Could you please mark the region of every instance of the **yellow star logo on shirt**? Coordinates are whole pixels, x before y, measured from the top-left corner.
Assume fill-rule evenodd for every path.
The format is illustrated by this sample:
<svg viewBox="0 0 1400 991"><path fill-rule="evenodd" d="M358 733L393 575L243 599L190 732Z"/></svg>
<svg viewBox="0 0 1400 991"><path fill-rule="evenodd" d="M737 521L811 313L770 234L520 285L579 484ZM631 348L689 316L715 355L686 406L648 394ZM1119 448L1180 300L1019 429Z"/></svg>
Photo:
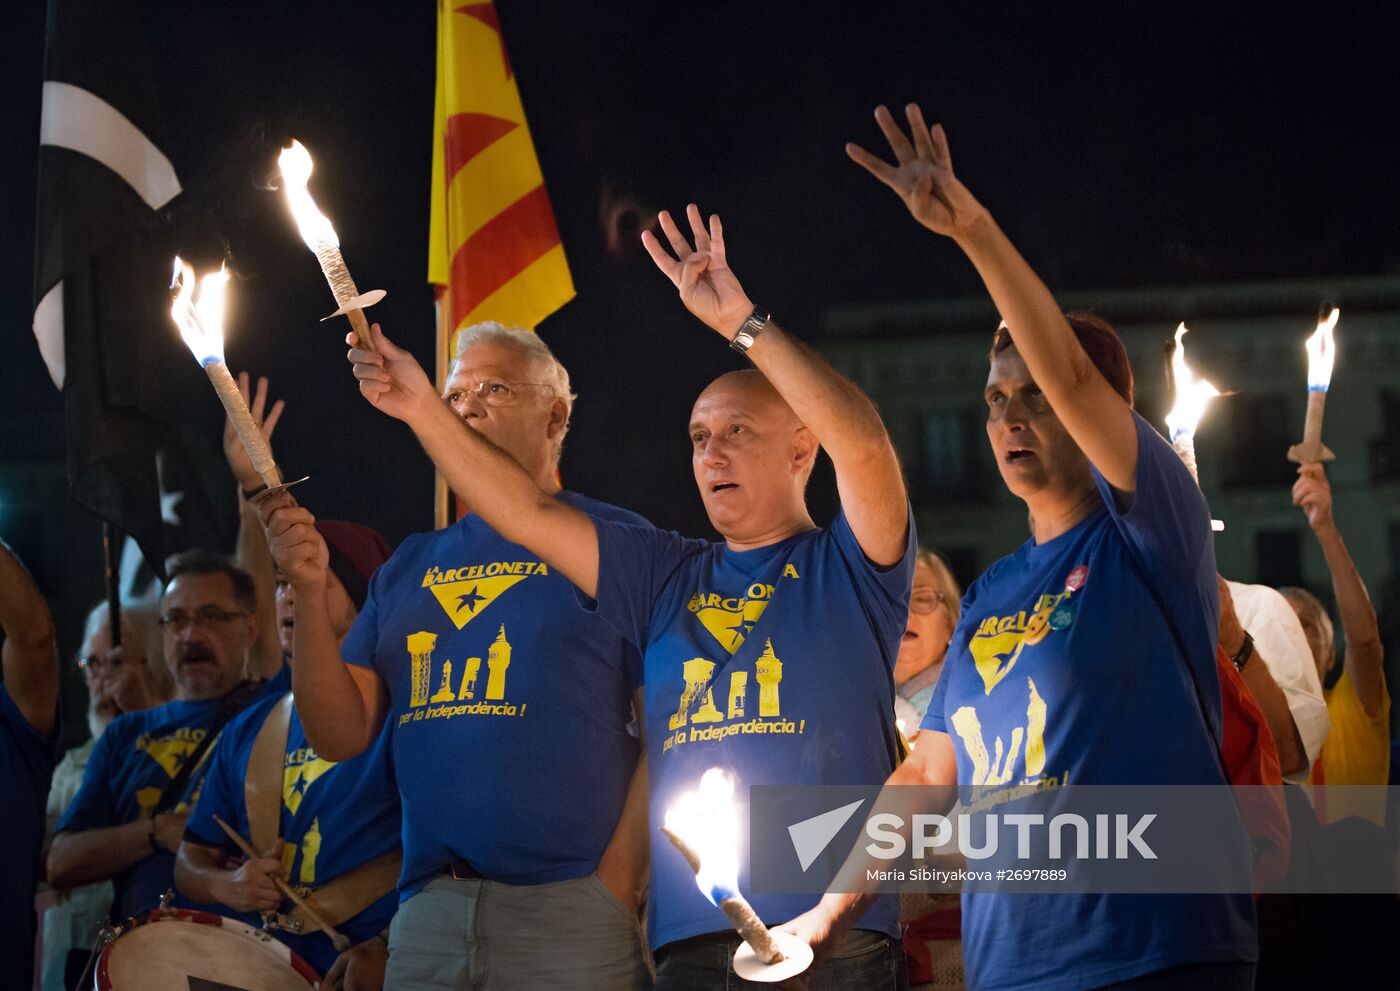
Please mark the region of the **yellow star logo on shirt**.
<svg viewBox="0 0 1400 991"><path fill-rule="evenodd" d="M283 800L288 810L296 814L306 791L322 775L335 766L335 762L317 756L300 764L286 767L284 771Z"/></svg>
<svg viewBox="0 0 1400 991"><path fill-rule="evenodd" d="M469 622L484 611L504 592L528 576L524 575L501 575L491 577L431 585L431 590L448 616L459 630Z"/></svg>

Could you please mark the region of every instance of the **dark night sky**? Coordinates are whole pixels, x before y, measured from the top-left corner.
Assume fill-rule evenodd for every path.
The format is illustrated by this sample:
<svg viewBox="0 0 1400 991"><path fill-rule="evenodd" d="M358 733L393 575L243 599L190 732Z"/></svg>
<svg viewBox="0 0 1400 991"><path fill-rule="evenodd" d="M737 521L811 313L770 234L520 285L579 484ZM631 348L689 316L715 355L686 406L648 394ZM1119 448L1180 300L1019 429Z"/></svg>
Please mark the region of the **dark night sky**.
<svg viewBox="0 0 1400 991"><path fill-rule="evenodd" d="M600 215L606 201L678 209L690 198L724 215L731 262L754 296L801 335L828 305L972 294L980 290L967 263L909 220L893 197L844 158L843 141L876 142L872 106L915 99L947 126L957 169L1055 289L1394 272L1400 264L1397 112L1400 81L1388 33L1334 4L1315 4L1305 18L1247 4L798 3L621 4L499 0L500 15L580 296L541 328L572 372L581 397L563 471L568 484L693 534L709 532L691 479L682 431L691 398L711 375L735 365L720 340L688 317L628 231L619 253L608 252ZM319 157L316 196L337 225L356 280L391 291L376 313L390 335L430 360L433 326L425 263L434 52L434 5L424 2L150 2L171 155L188 188L244 147L255 129L298 135ZM204 233L225 239L240 277L229 363L270 374L290 407L276 445L288 472L315 476L298 494L319 513L374 523L395 539L431 523L431 475L406 430L359 401L343 359L342 327L316 323L332 307L328 291L275 196L254 191L246 178L203 194ZM43 27L42 4L6 13L1 325L6 333L0 492L8 465L53 463L61 454L60 408L30 335L33 204ZM41 537L13 531L13 519L35 520L53 535L73 513L0 506L0 533L26 548ZM64 541L85 561L97 528L64 524ZM192 416L218 427L214 397L204 393Z"/></svg>

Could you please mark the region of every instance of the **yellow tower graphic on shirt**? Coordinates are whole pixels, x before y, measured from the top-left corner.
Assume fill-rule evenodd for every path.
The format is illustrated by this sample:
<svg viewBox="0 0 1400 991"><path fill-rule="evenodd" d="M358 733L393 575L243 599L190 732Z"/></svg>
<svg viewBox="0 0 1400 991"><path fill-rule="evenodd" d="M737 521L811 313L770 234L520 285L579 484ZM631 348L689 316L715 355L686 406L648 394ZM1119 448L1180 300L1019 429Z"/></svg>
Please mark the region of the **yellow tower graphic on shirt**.
<svg viewBox="0 0 1400 991"><path fill-rule="evenodd" d="M407 636L406 644L411 660L411 685L410 706L415 707L422 706L428 703L432 670L432 654L438 635L427 632L419 632Z"/></svg>
<svg viewBox="0 0 1400 991"><path fill-rule="evenodd" d="M775 656L771 640L769 639L762 654L756 662L755 679L760 686L759 705L759 716L768 717L780 716L779 685L782 679L782 661Z"/></svg>
<svg viewBox="0 0 1400 991"><path fill-rule="evenodd" d="M1014 727L1009 742L998 735L993 740L993 750L989 753L982 725L974 706L963 706L952 715L951 722L973 764L972 786L1001 786L1013 781L1023 742L1025 746L1025 776L1028 780L1043 774L1046 760L1044 737L1048 708L1031 678L1027 678L1028 698L1025 727Z"/></svg>
<svg viewBox="0 0 1400 991"><path fill-rule="evenodd" d="M438 689L428 701L432 703L450 702L454 700L454 695L451 684L451 678L452 664L450 660L445 660L440 685Z"/></svg>
<svg viewBox="0 0 1400 991"><path fill-rule="evenodd" d="M310 828L303 838L301 845L302 858L299 875L300 883L305 884L313 884L315 880L315 869L316 861L321 845L321 835L319 831L319 818L314 818Z"/></svg>
<svg viewBox="0 0 1400 991"><path fill-rule="evenodd" d="M745 701L748 672L742 671L731 672L727 718L742 718L745 713Z"/></svg>
<svg viewBox="0 0 1400 991"><path fill-rule="evenodd" d="M457 696L458 700L474 699L475 695L475 687L479 674L482 660L479 656L466 659L460 690Z"/></svg>
<svg viewBox="0 0 1400 991"><path fill-rule="evenodd" d="M489 673L485 697L488 700L499 700L504 699L506 672L511 660L512 649L506 637L504 625L501 626L497 637L488 650L487 662Z"/></svg>
<svg viewBox="0 0 1400 991"><path fill-rule="evenodd" d="M678 729L686 725L688 713L697 695L703 692L704 698L699 708L689 717L689 721L695 723L709 723L721 721L724 717L715 705L710 679L715 666L714 662L701 658L694 658L683 663L683 675L685 682L677 712L670 717L669 724L671 729Z"/></svg>

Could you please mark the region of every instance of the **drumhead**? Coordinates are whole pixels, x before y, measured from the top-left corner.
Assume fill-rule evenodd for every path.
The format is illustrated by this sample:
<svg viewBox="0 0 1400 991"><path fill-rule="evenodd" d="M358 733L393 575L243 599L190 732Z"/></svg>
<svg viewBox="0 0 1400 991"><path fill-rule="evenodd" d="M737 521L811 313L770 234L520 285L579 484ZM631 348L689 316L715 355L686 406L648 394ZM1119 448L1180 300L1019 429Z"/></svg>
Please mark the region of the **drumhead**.
<svg viewBox="0 0 1400 991"><path fill-rule="evenodd" d="M181 910L156 910L122 934L101 952L93 984L97 991L311 991L316 974L284 944L261 931L230 918Z"/></svg>

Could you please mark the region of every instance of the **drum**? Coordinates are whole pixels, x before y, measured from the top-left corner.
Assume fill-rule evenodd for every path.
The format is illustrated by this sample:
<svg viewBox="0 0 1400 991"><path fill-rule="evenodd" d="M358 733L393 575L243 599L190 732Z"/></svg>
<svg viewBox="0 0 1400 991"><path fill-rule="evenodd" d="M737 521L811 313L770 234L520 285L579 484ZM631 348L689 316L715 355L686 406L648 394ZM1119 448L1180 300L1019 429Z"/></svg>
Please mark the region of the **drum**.
<svg viewBox="0 0 1400 991"><path fill-rule="evenodd" d="M120 928L115 939L102 949L95 968L94 991L309 991L316 986L320 975L285 945L268 934L236 920L202 912L179 909L155 909Z"/></svg>

